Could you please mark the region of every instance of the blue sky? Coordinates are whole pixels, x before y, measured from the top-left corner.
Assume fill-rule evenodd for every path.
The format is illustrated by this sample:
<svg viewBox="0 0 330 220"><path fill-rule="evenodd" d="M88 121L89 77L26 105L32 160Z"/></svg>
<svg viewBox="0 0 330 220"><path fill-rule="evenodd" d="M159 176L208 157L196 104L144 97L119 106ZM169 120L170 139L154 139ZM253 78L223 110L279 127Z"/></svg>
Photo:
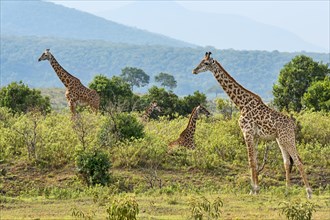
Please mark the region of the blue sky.
<svg viewBox="0 0 330 220"><path fill-rule="evenodd" d="M247 17L256 21L266 24L280 27L297 35L302 39L324 49L322 52L330 52L329 46L330 32L330 0L316 1L258 1L174 1L187 9L195 11L224 14L233 14ZM51 2L91 13L96 15L100 15L106 10L108 11L115 10L133 2L131 1L56 1ZM143 28L138 26L133 21L128 25Z"/></svg>

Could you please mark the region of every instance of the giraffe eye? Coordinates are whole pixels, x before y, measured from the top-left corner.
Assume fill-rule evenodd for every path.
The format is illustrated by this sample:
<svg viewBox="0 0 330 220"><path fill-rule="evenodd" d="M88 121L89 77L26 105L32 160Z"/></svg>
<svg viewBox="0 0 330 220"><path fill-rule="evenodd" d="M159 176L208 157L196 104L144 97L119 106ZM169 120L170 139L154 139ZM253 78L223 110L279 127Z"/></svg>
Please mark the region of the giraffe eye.
<svg viewBox="0 0 330 220"><path fill-rule="evenodd" d="M209 65L209 63L204 63L205 65Z"/></svg>

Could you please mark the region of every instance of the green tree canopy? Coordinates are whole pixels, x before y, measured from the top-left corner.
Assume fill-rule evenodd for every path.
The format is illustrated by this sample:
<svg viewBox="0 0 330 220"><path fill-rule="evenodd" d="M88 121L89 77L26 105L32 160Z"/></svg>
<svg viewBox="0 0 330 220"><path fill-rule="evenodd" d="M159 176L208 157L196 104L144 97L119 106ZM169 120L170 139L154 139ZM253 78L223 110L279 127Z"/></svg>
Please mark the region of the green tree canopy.
<svg viewBox="0 0 330 220"><path fill-rule="evenodd" d="M162 84L161 85L161 86L171 88L169 89L173 89L177 87L177 83L173 75L166 73L161 72L160 74L159 72L159 74L155 76L155 81Z"/></svg>
<svg viewBox="0 0 330 220"><path fill-rule="evenodd" d="M10 83L8 86L1 88L0 93L0 107L7 107L11 109L15 113L27 112L32 109L36 109L40 111L48 114L51 110L50 100L49 97L43 97L40 91L35 89L31 89L21 81L19 83L15 82Z"/></svg>
<svg viewBox="0 0 330 220"><path fill-rule="evenodd" d="M303 103L306 107L306 108L310 109L314 111L322 111L320 110L330 111L330 77L328 76L323 80L317 81L313 83L312 84L304 95L303 98Z"/></svg>
<svg viewBox="0 0 330 220"><path fill-rule="evenodd" d="M147 100L146 103L149 103L155 100L162 110L163 111L159 114L162 115L166 115L173 116L174 114L179 112L178 110L180 105L179 102L179 97L171 91L169 92L164 89L165 88L161 88L154 86L148 90L148 93L141 99Z"/></svg>
<svg viewBox="0 0 330 220"><path fill-rule="evenodd" d="M134 86L141 87L142 87L148 84L150 79L149 75L148 75L141 69L140 69L133 67L126 67L122 69L122 74L119 76L132 87L131 88L132 91Z"/></svg>
<svg viewBox="0 0 330 220"><path fill-rule="evenodd" d="M180 113L183 115L187 115L190 114L193 109L194 108L200 104L205 106L207 102L207 99L205 94L198 92L200 91L195 91L193 95L189 95L184 97L182 101L182 108Z"/></svg>
<svg viewBox="0 0 330 220"><path fill-rule="evenodd" d="M125 82L122 78L115 76L114 76L110 79L103 75L96 75L93 80L89 85L89 87L95 90L100 94L101 98L101 102L100 106L102 110L106 110L106 108L110 105L117 106L121 106L125 109L122 110L128 110L132 106L133 98L134 100L134 95L131 89L129 84Z"/></svg>
<svg viewBox="0 0 330 220"><path fill-rule="evenodd" d="M286 109L287 110L293 110L299 112L303 107L302 103L302 99L304 94L312 83L319 80L323 80L330 72L327 64L320 63L313 61L313 59L304 55L300 55L295 57L281 69L278 81L273 87L274 103L280 110Z"/></svg>

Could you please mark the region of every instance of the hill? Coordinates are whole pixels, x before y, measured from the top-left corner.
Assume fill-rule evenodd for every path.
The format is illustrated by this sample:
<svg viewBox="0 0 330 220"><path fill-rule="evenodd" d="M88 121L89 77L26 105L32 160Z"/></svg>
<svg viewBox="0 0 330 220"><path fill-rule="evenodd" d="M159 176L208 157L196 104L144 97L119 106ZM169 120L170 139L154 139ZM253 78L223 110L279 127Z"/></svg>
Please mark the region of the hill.
<svg viewBox="0 0 330 220"><path fill-rule="evenodd" d="M163 35L157 34L123 25L80 11L55 4L50 2L38 1L1 1L1 34L4 35L29 36L40 36L57 37L86 40L87 39L94 39L112 41L110 42L132 43L140 45L164 45L178 47L183 47L194 46L194 45L170 38Z"/></svg>
<svg viewBox="0 0 330 220"><path fill-rule="evenodd" d="M1 36L1 85L5 85L13 81L22 81L32 87L64 87L47 61L39 63L37 59L46 48L50 48L59 63L68 71L79 78L86 86L96 74L103 74L109 77L121 74L121 69L128 66L143 69L150 77L151 81L148 87L139 89L134 92L145 92L151 86L155 84L153 77L161 72L173 74L179 86L173 91L179 95L188 95L198 90L212 97L221 90L211 73L200 74L196 76L191 73L192 69L200 62L206 51L212 51L214 58L221 62L224 67L241 85L267 99L272 97L271 93L273 84L277 80L280 69L295 56L299 54L304 54L311 57L316 61L322 61L329 64L329 54L321 53L283 53L283 52L220 50L211 47L183 48L151 45L147 46L114 43L94 40L78 40L54 38ZM218 91L211 90L214 86Z"/></svg>

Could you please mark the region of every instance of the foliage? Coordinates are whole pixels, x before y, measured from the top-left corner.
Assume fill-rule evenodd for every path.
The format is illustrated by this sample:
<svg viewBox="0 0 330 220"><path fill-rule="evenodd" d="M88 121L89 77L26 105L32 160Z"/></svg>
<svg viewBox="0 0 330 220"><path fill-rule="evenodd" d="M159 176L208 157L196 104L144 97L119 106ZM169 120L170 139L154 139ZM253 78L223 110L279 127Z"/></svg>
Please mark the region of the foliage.
<svg viewBox="0 0 330 220"><path fill-rule="evenodd" d="M216 101L216 108L221 111L219 112L224 115L225 118L231 119L234 112L237 112L237 109L234 103L230 100L229 99L217 98Z"/></svg>
<svg viewBox="0 0 330 220"><path fill-rule="evenodd" d="M220 209L223 205L223 201L218 197L212 202L211 202L204 196L203 196L199 198L193 197L190 202L191 214L191 218L196 219L194 220L211 219L219 219L221 215L222 211Z"/></svg>
<svg viewBox="0 0 330 220"><path fill-rule="evenodd" d="M123 110L127 111L131 109L133 104L133 99L134 95L131 89L129 84L125 82L122 78L114 76L110 79L103 75L96 75L91 83L89 84L90 88L94 89L95 90L100 94L101 100L100 106L103 111L106 111L109 106L116 106L114 107L120 106Z"/></svg>
<svg viewBox="0 0 330 220"><path fill-rule="evenodd" d="M310 87L307 90L302 99L302 103L306 106L307 109L310 109L314 111L319 111L323 110L326 111L330 111L330 76L326 76L324 80L317 81L312 83Z"/></svg>
<svg viewBox="0 0 330 220"><path fill-rule="evenodd" d="M6 85L12 82L21 80L36 88L47 87L64 87L49 65L36 62L37 58L43 50L51 45L58 61L67 67L69 72L74 74L86 86L94 76L101 73L110 78L115 75L119 76L123 67L130 66L141 68L153 79L155 75L161 72L173 73L178 85L173 91L181 97L192 93L197 90L213 97L215 92L207 91L211 86L215 85L220 88L214 77L208 74L196 76L190 73L192 69L209 48L177 48L173 47L145 45L141 46L114 43L106 41L92 40L84 40L44 37L18 37L1 35L1 63L2 85ZM211 48L212 53L215 57L232 76L243 86L264 98L271 99L272 95L268 92L277 79L281 68L295 56L303 54L311 57L316 61L329 62L329 53L310 53L304 52L292 53L273 51L240 51L231 49L221 50ZM150 82L147 88L135 89L140 93L154 86L155 82Z"/></svg>
<svg viewBox="0 0 330 220"><path fill-rule="evenodd" d="M78 152L77 156L76 157L76 164L78 171L79 175L81 176L83 180L88 186L93 185L99 184L102 185L107 185L109 182L111 177L109 173L109 169L111 168L111 164L107 154L101 151L96 150L98 151L90 152L86 152L82 151Z"/></svg>
<svg viewBox="0 0 330 220"><path fill-rule="evenodd" d="M0 89L0 107L7 107L11 109L14 113L18 113L27 112L30 110L37 109L47 114L51 110L49 97L45 97L41 96L41 92L35 89L31 89L21 81L19 83L13 82L6 86Z"/></svg>
<svg viewBox="0 0 330 220"><path fill-rule="evenodd" d="M302 99L304 95L312 84L312 83L317 81L322 80L330 73L330 70L327 64L320 63L316 62L311 58L304 55L300 55L295 57L281 69L277 84L273 85L274 104L281 110L293 110L298 112L302 110L303 106L302 103Z"/></svg>
<svg viewBox="0 0 330 220"><path fill-rule="evenodd" d="M121 141L133 139L138 139L144 137L144 128L142 123L138 121L136 117L133 115L123 112L121 113L117 113L108 116L103 124L99 133L99 143L103 146L111 146L114 142L119 141Z"/></svg>
<svg viewBox="0 0 330 220"><path fill-rule="evenodd" d="M283 202L279 204L283 206L281 208L280 206L281 212L281 214L283 214L286 216L287 220L311 220L313 212L315 212L317 207L319 207L319 206L313 203L309 202L301 203L297 201L293 201L295 202Z"/></svg>
<svg viewBox="0 0 330 220"><path fill-rule="evenodd" d="M190 95L183 97L181 111L180 113L183 115L187 115L190 114L193 109L194 108L200 104L205 106L207 102L206 95L198 91L196 91L192 94L194 95Z"/></svg>
<svg viewBox="0 0 330 220"><path fill-rule="evenodd" d="M161 86L171 88L169 89L173 89L177 87L177 83L173 75L166 73L161 72L160 74L159 72L159 74L155 76L155 81L162 84L161 85Z"/></svg>
<svg viewBox="0 0 330 220"><path fill-rule="evenodd" d="M135 199L127 197L128 198L120 198L114 199L110 205L108 207L106 211L108 215L107 218L109 220L136 220L139 213L139 206Z"/></svg>
<svg viewBox="0 0 330 220"><path fill-rule="evenodd" d="M134 86L138 87L142 87L146 86L149 82L150 76L148 75L141 69L133 67L125 67L124 69L123 67L120 77L131 86L131 89L132 91Z"/></svg>
<svg viewBox="0 0 330 220"><path fill-rule="evenodd" d="M171 91L167 91L163 88L159 88L155 86L153 86L153 87L149 89L147 94L145 95L145 99L149 101L150 102L154 100L156 100L158 105L162 110L163 111L159 114L162 115L173 116L178 110L180 106L179 105L179 97Z"/></svg>
<svg viewBox="0 0 330 220"><path fill-rule="evenodd" d="M91 220L95 217L95 211L91 211L90 213L86 213L79 209L75 207L74 206L71 210L71 216L72 216L78 219Z"/></svg>
<svg viewBox="0 0 330 220"><path fill-rule="evenodd" d="M310 143L312 144L319 143L324 146L329 145L330 141L330 113L326 112L302 112L301 114L297 115L297 119L301 127L300 133L299 133L298 137L301 142L306 143Z"/></svg>

